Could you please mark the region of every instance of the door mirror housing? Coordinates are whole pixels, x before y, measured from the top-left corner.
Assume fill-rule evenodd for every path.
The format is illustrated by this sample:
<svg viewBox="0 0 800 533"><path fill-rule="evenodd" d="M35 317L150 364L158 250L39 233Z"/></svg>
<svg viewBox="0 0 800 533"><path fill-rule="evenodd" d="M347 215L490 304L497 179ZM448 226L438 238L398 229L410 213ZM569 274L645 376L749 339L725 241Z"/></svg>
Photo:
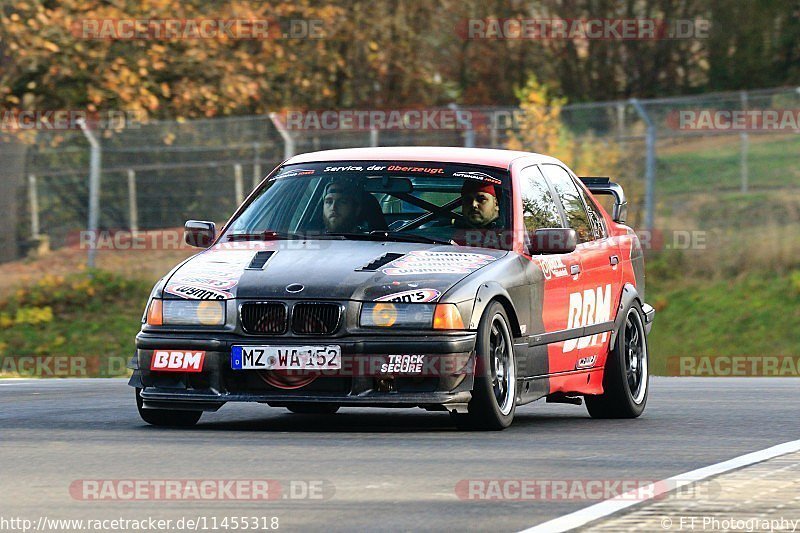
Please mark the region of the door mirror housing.
<svg viewBox="0 0 800 533"><path fill-rule="evenodd" d="M577 235L574 229L568 228L543 228L528 233L529 238L528 251L529 255L546 254L561 254L573 252L576 248L577 244Z"/></svg>
<svg viewBox="0 0 800 533"><path fill-rule="evenodd" d="M613 207L612 220L617 223L624 224L627 218L628 204L623 189L619 184L611 182L610 178L606 177L579 177L581 181L592 194L609 195L614 197L615 202Z"/></svg>
<svg viewBox="0 0 800 533"><path fill-rule="evenodd" d="M184 237L186 244L194 247L205 248L209 247L216 237L216 226L214 222L206 221L188 220L185 224L184 228L185 230Z"/></svg>

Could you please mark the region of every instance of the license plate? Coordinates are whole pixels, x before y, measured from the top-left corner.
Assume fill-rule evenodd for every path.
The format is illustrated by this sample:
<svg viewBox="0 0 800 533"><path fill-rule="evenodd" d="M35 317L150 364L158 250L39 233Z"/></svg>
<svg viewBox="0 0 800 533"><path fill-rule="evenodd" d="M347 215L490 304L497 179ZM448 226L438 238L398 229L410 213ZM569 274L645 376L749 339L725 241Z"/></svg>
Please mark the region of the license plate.
<svg viewBox="0 0 800 533"><path fill-rule="evenodd" d="M337 345L320 346L232 346L231 364L233 370L314 370L341 369L341 348Z"/></svg>

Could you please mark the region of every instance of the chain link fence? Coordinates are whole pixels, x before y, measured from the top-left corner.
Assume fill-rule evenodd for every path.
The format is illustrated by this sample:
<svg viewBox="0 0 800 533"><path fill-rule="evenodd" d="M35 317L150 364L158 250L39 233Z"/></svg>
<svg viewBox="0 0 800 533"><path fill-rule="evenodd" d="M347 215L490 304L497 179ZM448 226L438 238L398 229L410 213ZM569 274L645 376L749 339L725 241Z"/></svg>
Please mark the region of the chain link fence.
<svg viewBox="0 0 800 533"><path fill-rule="evenodd" d="M98 229L152 229L178 227L188 218L224 221L255 184L288 155L310 151L361 146L437 145L506 148L510 139L528 127L518 108L501 107L460 109L453 106L441 109L456 112L459 119L449 128L289 128L279 115L145 123L115 131L97 131L100 143ZM713 193L756 195L773 191L796 193L800 182L800 139L797 119L800 108L800 88L784 88L737 93L722 93L676 98L567 105L561 111L562 124L580 143L586 138L615 145L626 159L617 178L632 193L632 224L660 227L681 216L681 208L692 198ZM18 162L0 170L5 186L0 192L6 202L7 231L16 236L17 250L0 258L5 261L25 254L27 248L45 235L53 249L67 244L70 236L86 229L89 218L90 147L82 130L38 131L34 141L17 145ZM14 144L7 140L0 147L6 155ZM777 113L778 125L772 125L773 113ZM745 127L736 127L743 115Z"/></svg>

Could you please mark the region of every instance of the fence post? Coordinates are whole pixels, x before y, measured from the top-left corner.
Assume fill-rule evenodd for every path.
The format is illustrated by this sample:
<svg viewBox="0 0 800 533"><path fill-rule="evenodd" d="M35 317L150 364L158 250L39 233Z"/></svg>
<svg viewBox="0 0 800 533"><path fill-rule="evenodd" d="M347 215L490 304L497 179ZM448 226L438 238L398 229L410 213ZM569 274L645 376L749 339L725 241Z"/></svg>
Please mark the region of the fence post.
<svg viewBox="0 0 800 533"><path fill-rule="evenodd" d="M490 129L490 148L498 148L498 137L497 113L494 111L491 112Z"/></svg>
<svg viewBox="0 0 800 533"><path fill-rule="evenodd" d="M646 143L646 162L645 177L646 181L645 198L645 226L647 230L654 230L654 189L656 157L655 149L656 137L656 132L654 124L644 108L638 100L634 98L629 101L647 126Z"/></svg>
<svg viewBox="0 0 800 533"><path fill-rule="evenodd" d="M253 143L254 148L253 171L253 190L259 184L263 176L262 175L261 163L260 154L260 143Z"/></svg>
<svg viewBox="0 0 800 533"><path fill-rule="evenodd" d="M37 179L35 174L32 173L28 175L28 192L31 220L31 236L32 240L38 239L40 235L39 210L37 184Z"/></svg>
<svg viewBox="0 0 800 533"><path fill-rule="evenodd" d="M242 169L242 165L238 163L234 165L234 179L236 202L237 206L243 202L244 198L243 178Z"/></svg>
<svg viewBox="0 0 800 533"><path fill-rule="evenodd" d="M458 104L454 103L449 103L448 108L454 111L456 115L456 120L460 125L465 127L464 138L464 147L473 148L475 145L475 134L471 118L465 118L459 108ZM470 115L471 115L471 112L465 112Z"/></svg>
<svg viewBox="0 0 800 533"><path fill-rule="evenodd" d="M128 191L129 203L129 216L130 230L134 232L138 231L138 207L137 200L136 179L136 175L134 169L127 169L127 176Z"/></svg>
<svg viewBox="0 0 800 533"><path fill-rule="evenodd" d="M749 186L749 169L748 165L749 137L747 131L742 131L740 134L740 162L741 192L747 194ZM748 104L748 96L746 91L741 91L740 95L742 110L747 112Z"/></svg>
<svg viewBox="0 0 800 533"><path fill-rule="evenodd" d="M618 102L616 105L617 119L617 142L623 144L622 140L625 135L625 130L626 126L625 121L625 104L622 102Z"/></svg>
<svg viewBox="0 0 800 533"><path fill-rule="evenodd" d="M269 116L273 124L284 141L284 159L288 159L295 155L295 142L291 135L280 120L277 113L272 112Z"/></svg>
<svg viewBox="0 0 800 533"><path fill-rule="evenodd" d="M370 145L371 147L375 147L379 146L379 131L378 129L374 127L370 129Z"/></svg>
<svg viewBox="0 0 800 533"><path fill-rule="evenodd" d="M87 126L85 120L79 118L77 123L90 144L91 148L90 157L89 210L87 231L92 235L96 235L98 229L99 215L99 210L101 170L101 145L96 137ZM90 246L88 252L87 266L91 269L95 268L96 256L96 247Z"/></svg>

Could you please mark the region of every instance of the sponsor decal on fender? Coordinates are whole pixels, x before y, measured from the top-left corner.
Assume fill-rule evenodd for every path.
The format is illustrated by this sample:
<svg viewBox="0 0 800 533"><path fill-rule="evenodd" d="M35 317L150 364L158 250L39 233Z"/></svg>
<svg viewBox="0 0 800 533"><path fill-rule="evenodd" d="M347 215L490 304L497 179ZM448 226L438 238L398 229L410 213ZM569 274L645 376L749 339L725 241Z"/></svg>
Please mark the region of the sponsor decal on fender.
<svg viewBox="0 0 800 533"><path fill-rule="evenodd" d="M245 268L251 261L255 252L246 250L210 250L191 260L174 275L165 288L165 292L187 299L232 299L233 295L229 290L236 286Z"/></svg>
<svg viewBox="0 0 800 533"><path fill-rule="evenodd" d="M611 283L591 289L570 293L567 329L579 328L611 321ZM608 331L603 333L574 339L570 339L564 342L563 352L567 353L575 349L582 349L592 346L597 346L605 343L608 337Z"/></svg>
<svg viewBox="0 0 800 533"><path fill-rule="evenodd" d="M206 276L201 275L191 276L192 275L181 278L181 281L186 284L196 285L221 290L229 289L237 285L238 281L237 279L224 279L224 277Z"/></svg>
<svg viewBox="0 0 800 533"><path fill-rule="evenodd" d="M155 350L151 361L150 370L158 371L201 372L205 356L206 351L177 351Z"/></svg>
<svg viewBox="0 0 800 533"><path fill-rule="evenodd" d="M201 286L195 286L179 284L171 284L164 288L165 292L187 299L204 300L214 300L233 299L233 294L227 291L218 290Z"/></svg>
<svg viewBox="0 0 800 533"><path fill-rule="evenodd" d="M581 369L590 368L594 366L597 359L597 355L592 355L594 356L584 357L577 360L576 369Z"/></svg>
<svg viewBox="0 0 800 533"><path fill-rule="evenodd" d="M493 256L484 254L457 252L443 252L413 251L391 263L392 267L381 270L386 275L405 275L438 273L467 274L495 260Z"/></svg>
<svg viewBox="0 0 800 533"><path fill-rule="evenodd" d="M568 271L561 258L557 256L552 256L539 259L538 260L541 269L545 279L549 280L553 277L560 278L568 275Z"/></svg>
<svg viewBox="0 0 800 533"><path fill-rule="evenodd" d="M415 289L386 295L375 299L375 301L410 303L420 303L435 301L441 294L438 290L432 289Z"/></svg>

